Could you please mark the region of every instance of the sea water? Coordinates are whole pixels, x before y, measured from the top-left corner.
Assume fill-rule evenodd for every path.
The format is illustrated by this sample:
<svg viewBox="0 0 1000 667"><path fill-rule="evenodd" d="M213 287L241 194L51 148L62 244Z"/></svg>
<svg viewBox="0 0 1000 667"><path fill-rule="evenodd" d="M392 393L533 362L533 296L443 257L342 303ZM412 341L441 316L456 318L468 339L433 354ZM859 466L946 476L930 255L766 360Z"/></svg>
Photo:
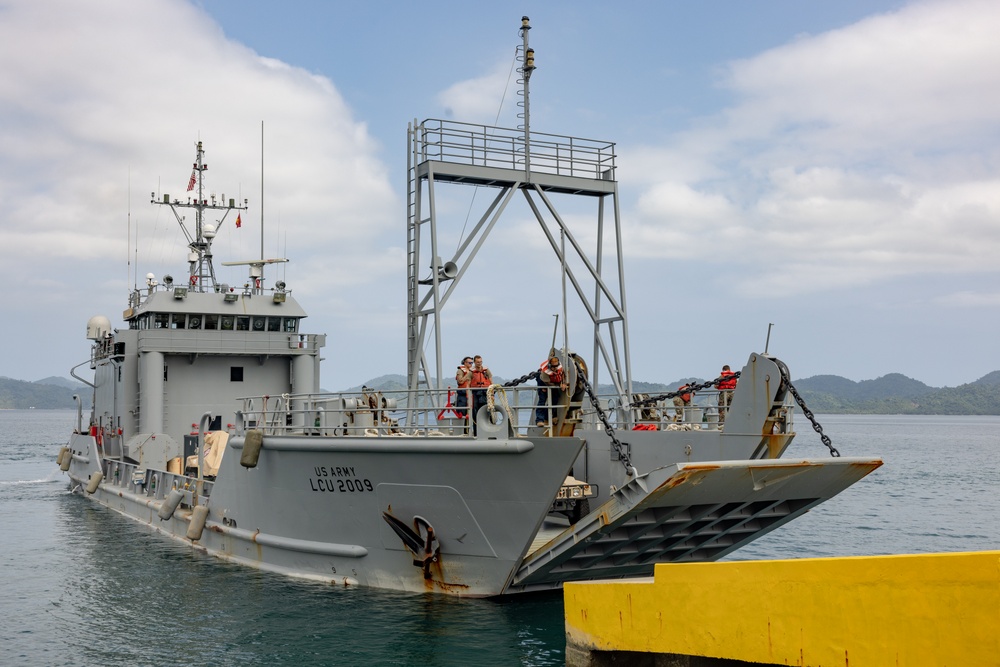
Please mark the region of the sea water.
<svg viewBox="0 0 1000 667"><path fill-rule="evenodd" d="M328 587L224 563L149 531L127 519L70 493L54 459L77 419L74 411L0 411L0 522L3 593L0 597L0 665L560 665L564 663L562 601L559 593L494 601ZM837 497L734 554L729 559L949 552L1000 549L1000 417L920 417L827 415L818 418L842 456L878 455L886 465ZM799 417L799 434L786 457L821 457L829 454L808 423Z"/></svg>

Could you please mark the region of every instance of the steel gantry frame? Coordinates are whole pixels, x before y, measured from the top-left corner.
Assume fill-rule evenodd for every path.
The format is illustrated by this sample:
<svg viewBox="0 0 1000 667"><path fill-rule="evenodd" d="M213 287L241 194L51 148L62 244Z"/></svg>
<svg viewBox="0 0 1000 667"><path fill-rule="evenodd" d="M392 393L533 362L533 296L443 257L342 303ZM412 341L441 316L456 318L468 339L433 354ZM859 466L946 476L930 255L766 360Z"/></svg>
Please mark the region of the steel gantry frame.
<svg viewBox="0 0 1000 667"><path fill-rule="evenodd" d="M564 276L592 321L594 340L590 364L591 382L596 386L603 365L621 399L632 394L618 189L616 179L614 143L530 131L528 111L528 82L534 67L534 52L527 46L527 17L522 20L523 47L519 51L522 91L523 125L515 129L434 119L412 122L408 128L407 242L407 376L409 389L442 388L441 320L443 309L515 195L521 192L563 268ZM452 256L442 260L434 192L439 185L456 183L496 189L496 194L468 236L462 240ZM596 246L590 256L555 208L552 193L597 199ZM607 209L612 212L611 250L605 251ZM431 351L426 348L430 334L435 342ZM421 279L420 272L429 268L429 277Z"/></svg>

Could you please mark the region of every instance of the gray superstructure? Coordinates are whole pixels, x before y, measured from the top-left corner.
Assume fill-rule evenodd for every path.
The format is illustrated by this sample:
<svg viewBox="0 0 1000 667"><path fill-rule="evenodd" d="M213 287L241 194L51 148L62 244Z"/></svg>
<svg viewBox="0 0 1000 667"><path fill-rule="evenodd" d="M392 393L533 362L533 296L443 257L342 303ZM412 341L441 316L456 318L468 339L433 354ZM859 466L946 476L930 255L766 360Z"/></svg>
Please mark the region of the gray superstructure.
<svg viewBox="0 0 1000 667"><path fill-rule="evenodd" d="M710 382L697 392L710 400L674 412L671 396L637 397L632 390L614 143L530 132L526 92L534 63L524 18L520 53L524 109L522 128L513 129L431 120L409 126L407 390L398 392L319 393L319 355L326 337L301 330L305 313L283 282L267 283L264 268L285 259L249 259L246 284L231 287L216 282L211 245L218 230L204 220L205 211L240 212L237 202L207 196L202 192L203 148L198 142L192 185L198 192L189 202L154 195L154 203L170 206L189 241L188 270L182 279L147 277L146 286L132 293L119 330L102 316L88 322L95 407L86 421L82 415L59 459L73 491L220 558L295 576L348 585L477 596L492 596L555 588L570 580L651 575L655 563L716 560L830 498L882 464L878 458L781 459L793 436L792 387L784 364L768 354L752 353L741 370L729 411L720 414ZM442 369L440 332L445 305L514 195L523 195L560 262L567 295L577 296L590 321L572 327L574 339L594 342L586 357L569 348L567 321L562 346L549 350L562 360L570 390L546 396L541 425L535 414L539 388L526 381L491 387L474 429L453 400ZM441 260L447 229L438 230L434 190L457 183L495 189L495 199L453 256ZM563 221L552 195L582 198L596 204L595 248L589 252ZM595 395L598 378L616 388L613 396ZM191 231L178 211L188 208L196 214ZM533 350L548 350L548 341L530 341ZM534 352L524 362L533 371L538 361Z"/></svg>

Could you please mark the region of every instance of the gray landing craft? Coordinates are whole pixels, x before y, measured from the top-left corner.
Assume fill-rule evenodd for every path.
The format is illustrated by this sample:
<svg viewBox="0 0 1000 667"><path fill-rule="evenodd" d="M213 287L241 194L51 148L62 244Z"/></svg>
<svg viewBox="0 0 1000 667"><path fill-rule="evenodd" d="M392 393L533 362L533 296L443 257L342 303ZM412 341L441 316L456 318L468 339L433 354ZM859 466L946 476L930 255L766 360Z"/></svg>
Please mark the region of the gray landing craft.
<svg viewBox="0 0 1000 667"><path fill-rule="evenodd" d="M408 389L400 392L319 393L319 367L326 336L302 331L305 312L282 281L266 285L264 267L285 259L250 259L247 283L234 288L216 281L211 242L239 203L204 192L204 147L197 145L191 201L155 195L152 202L171 208L190 245L184 279L147 277L145 286L131 293L122 328L112 328L107 317L92 317L87 327L93 383L93 409L86 421L79 403L76 429L57 458L74 492L185 544L227 560L292 576L344 585L475 596L496 596L558 588L566 581L651 575L656 563L717 560L837 494L882 464L878 458L782 459L794 435L792 403L797 396L784 363L770 355L752 352L742 370L728 411L720 414L711 382L699 388L694 405L675 412L671 394L643 398L632 393L613 143L529 131L528 84L535 66L525 17L518 52L523 126L513 129L434 120L410 124L407 225ZM552 345L567 371L570 392L541 392L543 419L535 417L540 395L531 375L489 390L474 429L452 403L441 356L441 324L447 303L512 198L523 195L561 267L565 294L578 298L587 320L573 335L594 345L589 357ZM434 201L436 190L457 185L491 190L496 195L468 237L444 262ZM583 238L597 238L589 254L555 207L557 197L596 203L596 219ZM525 365L532 371L549 345L534 343ZM604 372L614 395L598 397L592 389ZM187 229L183 209L194 210L194 229Z"/></svg>

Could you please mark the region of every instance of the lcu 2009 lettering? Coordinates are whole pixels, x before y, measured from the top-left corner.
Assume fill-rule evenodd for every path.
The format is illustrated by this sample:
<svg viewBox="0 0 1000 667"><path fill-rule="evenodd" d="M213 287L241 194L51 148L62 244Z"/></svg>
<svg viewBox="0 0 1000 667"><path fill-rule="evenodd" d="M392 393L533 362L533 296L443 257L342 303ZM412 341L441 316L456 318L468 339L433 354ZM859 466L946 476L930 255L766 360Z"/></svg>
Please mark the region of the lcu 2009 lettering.
<svg viewBox="0 0 1000 667"><path fill-rule="evenodd" d="M374 491L374 486L369 479L349 478L328 479L326 478L310 478L309 483L312 491L317 492L348 493L370 492Z"/></svg>

